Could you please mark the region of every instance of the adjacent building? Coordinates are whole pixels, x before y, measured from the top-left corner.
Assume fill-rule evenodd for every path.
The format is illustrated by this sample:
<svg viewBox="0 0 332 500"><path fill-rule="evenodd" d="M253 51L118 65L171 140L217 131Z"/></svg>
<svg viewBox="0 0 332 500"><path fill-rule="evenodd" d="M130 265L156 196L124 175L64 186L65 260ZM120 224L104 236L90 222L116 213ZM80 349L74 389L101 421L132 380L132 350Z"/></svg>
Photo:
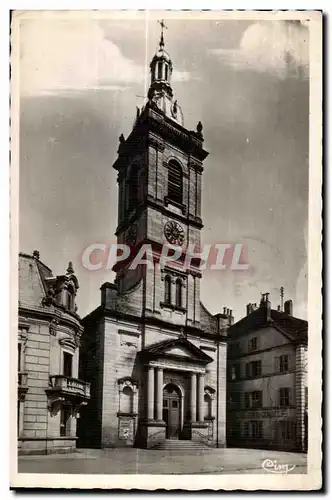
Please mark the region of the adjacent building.
<svg viewBox="0 0 332 500"><path fill-rule="evenodd" d="M285 301L284 311L280 306L277 310L272 309L268 294L263 294L259 307L254 304L247 305L247 315L228 329L227 392L227 445L236 447L267 448L294 451L307 451L307 397L307 356L308 322L293 316L292 300Z"/></svg>
<svg viewBox="0 0 332 500"><path fill-rule="evenodd" d="M117 174L119 198L117 236L118 243L132 248L129 257L115 266L116 278L114 283L105 283L101 288L101 305L84 319L84 328L80 358L80 372L91 384L91 402L81 414L78 432L81 446L100 447L134 446L148 448L165 446L169 440L193 441L203 446L224 447L226 442L226 329L233 320L230 309L214 316L201 304L199 259L193 259L187 267L170 262L164 263L160 257L165 244L183 247L182 261L186 259L188 245L200 247L202 226L201 201L203 162L208 154L203 145L202 125L199 121L196 131L185 129L182 109L173 95L171 83L173 64L165 49L162 33L159 47L150 64L151 80L147 102L138 113L132 130L126 139L121 134L117 158L113 166ZM152 265L134 265L134 261L145 246L153 261Z"/></svg>
<svg viewBox="0 0 332 500"><path fill-rule="evenodd" d="M19 453L47 453L73 450L76 446L76 425L81 407L86 404L90 397L90 384L78 378L78 362L80 338L83 330L77 311L75 300L79 283L70 262L66 274L53 276L52 271L39 259L39 252L35 251L32 255L20 253L19 258L18 361L17 428Z"/></svg>

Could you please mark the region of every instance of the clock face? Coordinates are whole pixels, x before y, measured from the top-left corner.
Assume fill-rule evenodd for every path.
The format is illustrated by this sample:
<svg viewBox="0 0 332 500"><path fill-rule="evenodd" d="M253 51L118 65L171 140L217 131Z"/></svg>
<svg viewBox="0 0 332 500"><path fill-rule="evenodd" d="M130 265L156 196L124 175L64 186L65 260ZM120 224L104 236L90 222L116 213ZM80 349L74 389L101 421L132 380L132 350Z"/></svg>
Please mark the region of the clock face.
<svg viewBox="0 0 332 500"><path fill-rule="evenodd" d="M164 231L165 236L169 243L176 245L182 245L184 241L185 233L184 235L184 230L181 225L177 222L175 221L169 221L165 224Z"/></svg>

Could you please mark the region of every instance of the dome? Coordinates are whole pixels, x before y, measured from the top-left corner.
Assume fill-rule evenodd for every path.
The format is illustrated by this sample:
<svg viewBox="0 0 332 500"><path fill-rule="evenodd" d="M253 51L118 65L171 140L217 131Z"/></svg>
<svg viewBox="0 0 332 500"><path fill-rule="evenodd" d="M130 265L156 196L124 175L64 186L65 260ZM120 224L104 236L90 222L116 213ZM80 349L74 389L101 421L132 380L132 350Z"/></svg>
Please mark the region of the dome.
<svg viewBox="0 0 332 500"><path fill-rule="evenodd" d="M155 63L156 61L161 60L168 62L171 66L172 62L169 53L162 47L160 47L157 51L153 58L151 62L151 65Z"/></svg>

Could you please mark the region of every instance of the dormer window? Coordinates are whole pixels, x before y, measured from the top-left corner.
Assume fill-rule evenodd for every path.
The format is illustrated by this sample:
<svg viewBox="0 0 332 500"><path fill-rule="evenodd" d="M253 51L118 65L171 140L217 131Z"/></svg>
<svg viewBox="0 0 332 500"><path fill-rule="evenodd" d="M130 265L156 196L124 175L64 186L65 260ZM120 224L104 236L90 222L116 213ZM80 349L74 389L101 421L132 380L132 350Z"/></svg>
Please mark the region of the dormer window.
<svg viewBox="0 0 332 500"><path fill-rule="evenodd" d="M183 174L181 166L174 160L170 160L168 167L168 197L169 201L173 201L176 203L182 204L183 196Z"/></svg>

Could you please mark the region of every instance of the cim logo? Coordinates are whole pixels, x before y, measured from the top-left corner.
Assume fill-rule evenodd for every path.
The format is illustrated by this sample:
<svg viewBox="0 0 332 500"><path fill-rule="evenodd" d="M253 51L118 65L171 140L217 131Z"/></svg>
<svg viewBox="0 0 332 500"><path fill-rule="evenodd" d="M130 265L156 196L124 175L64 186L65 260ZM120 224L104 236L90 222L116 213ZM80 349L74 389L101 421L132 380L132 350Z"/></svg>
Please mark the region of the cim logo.
<svg viewBox="0 0 332 500"><path fill-rule="evenodd" d="M268 472L280 474L281 473L288 473L295 469L296 465L292 464L286 464L280 463L279 464L277 460L265 459L262 464L262 468Z"/></svg>

